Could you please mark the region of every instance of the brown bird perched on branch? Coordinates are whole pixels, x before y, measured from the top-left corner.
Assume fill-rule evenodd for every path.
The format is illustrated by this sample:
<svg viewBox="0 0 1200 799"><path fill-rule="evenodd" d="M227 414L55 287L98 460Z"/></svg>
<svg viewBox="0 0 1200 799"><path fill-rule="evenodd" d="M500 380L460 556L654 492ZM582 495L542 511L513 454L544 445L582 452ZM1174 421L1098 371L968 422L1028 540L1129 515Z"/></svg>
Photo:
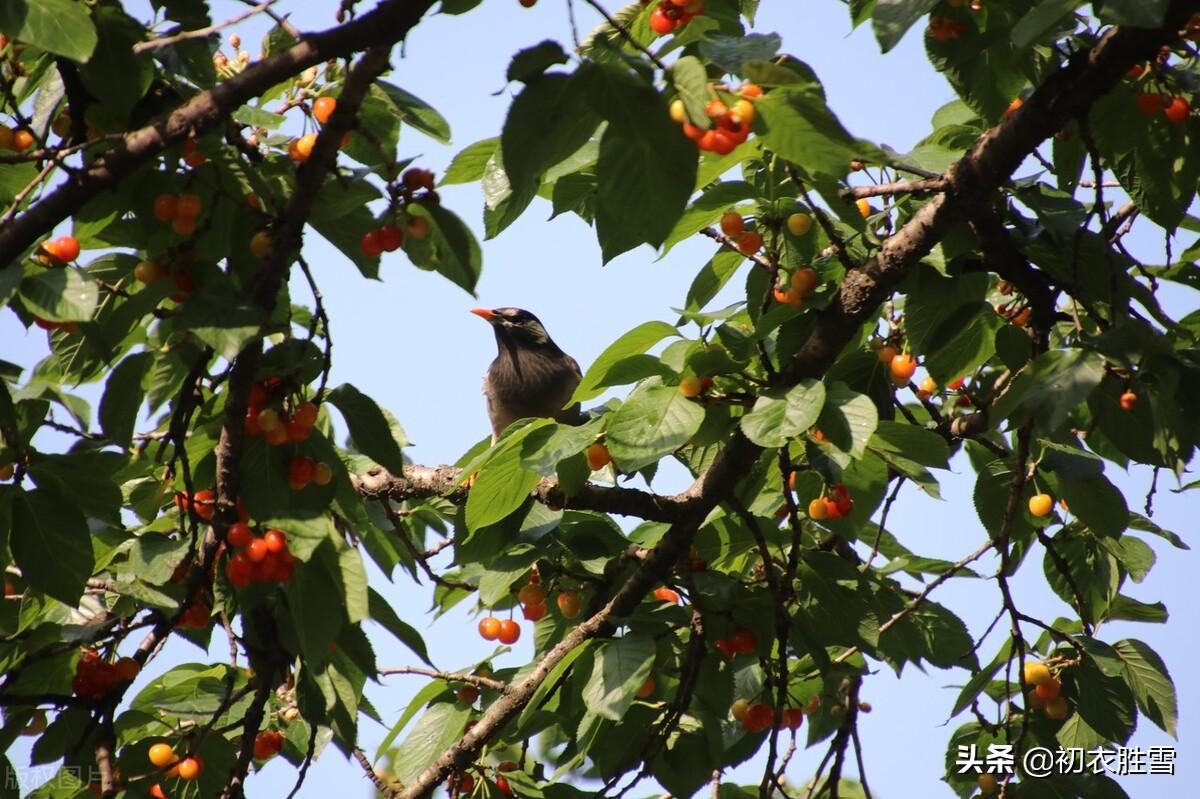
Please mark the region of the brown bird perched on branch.
<svg viewBox="0 0 1200 799"><path fill-rule="evenodd" d="M523 309L507 307L494 309L476 308L470 311L487 321L493 326L499 353L488 369L483 386L494 442L513 421L529 417L548 417L564 423L576 424L582 421L578 402L569 408L564 408L581 380L581 370L575 359L565 353L554 343L537 317Z"/></svg>

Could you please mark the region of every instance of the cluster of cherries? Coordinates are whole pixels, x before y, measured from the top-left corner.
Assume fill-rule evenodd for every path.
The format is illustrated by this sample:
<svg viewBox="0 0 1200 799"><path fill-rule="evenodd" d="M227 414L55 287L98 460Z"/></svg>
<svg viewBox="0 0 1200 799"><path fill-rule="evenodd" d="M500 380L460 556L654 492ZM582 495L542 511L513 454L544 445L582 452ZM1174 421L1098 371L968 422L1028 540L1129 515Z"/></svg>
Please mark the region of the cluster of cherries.
<svg viewBox="0 0 1200 799"><path fill-rule="evenodd" d="M250 526L242 521L229 526L225 542L234 550L225 565L225 575L234 588L243 588L254 582L287 582L293 577L296 561L288 548L286 536L283 532L275 529L268 529L260 536L256 536Z"/></svg>
<svg viewBox="0 0 1200 799"><path fill-rule="evenodd" d="M759 733L770 729L774 719L774 708L767 702L751 703L743 698L738 698L731 707L731 714L749 733ZM780 730L785 728L793 731L799 728L803 719L804 709L794 707L790 707L783 710L779 726Z"/></svg>
<svg viewBox="0 0 1200 799"><path fill-rule="evenodd" d="M529 621L536 622L544 618L548 611L546 590L540 583L540 577L535 570L530 576L528 581L518 592L518 597L524 618ZM478 622L478 631L485 640L498 640L504 644L513 644L520 638L520 625L513 619L501 619L489 614ZM555 600L558 608L563 617L567 619L577 618L582 610L582 600L576 591L565 590L558 593Z"/></svg>
<svg viewBox="0 0 1200 799"><path fill-rule="evenodd" d="M936 41L952 41L962 35L966 30L965 24L949 17L934 15L929 19L928 36Z"/></svg>
<svg viewBox="0 0 1200 799"><path fill-rule="evenodd" d="M654 33L661 36L669 34L689 23L693 17L704 15L705 10L703 0L662 0L650 15L649 24Z"/></svg>
<svg viewBox="0 0 1200 799"><path fill-rule="evenodd" d="M377 258L384 252L393 252L401 247L406 237L413 240L421 240L428 236L430 229L428 218L412 215L408 215L403 228L391 223L370 230L364 233L360 241L360 247L364 255L369 258ZM419 193L420 198L437 204L439 199L435 189L435 173L429 170L413 167L403 173L398 191L399 199L403 206L407 206Z"/></svg>
<svg viewBox="0 0 1200 799"><path fill-rule="evenodd" d="M153 215L159 221L171 223L172 229L176 234L183 236L191 235L195 231L198 220L203 211L203 202L198 195L189 193L182 194L178 196L164 193L156 196L153 203Z"/></svg>
<svg viewBox="0 0 1200 799"><path fill-rule="evenodd" d="M712 125L707 129L700 128L689 121L683 101L679 99L674 100L669 107L671 118L681 124L684 135L697 143L698 149L724 155L729 153L749 137L755 113L753 100L762 96L763 90L757 84L747 83L738 88L739 98L730 107L721 98L714 98L706 104L705 111Z"/></svg>
<svg viewBox="0 0 1200 799"><path fill-rule="evenodd" d="M1062 720L1069 714L1069 706L1065 698L1061 696L1062 683L1050 670L1046 664L1035 660L1027 660L1024 665L1023 675L1025 683L1034 687L1026 694L1029 706L1042 712L1051 720Z"/></svg>
<svg viewBox="0 0 1200 799"><path fill-rule="evenodd" d="M738 213L731 211L724 214L720 221L720 227L723 233L732 240L737 250L743 255L749 257L758 252L763 247L763 238L759 232L745 229L745 219Z"/></svg>
<svg viewBox="0 0 1200 799"><path fill-rule="evenodd" d="M794 270L786 282L773 290L773 296L776 302L796 308L803 308L804 301L816 288L820 281L816 271L808 267L804 267Z"/></svg>
<svg viewBox="0 0 1200 799"><path fill-rule="evenodd" d="M98 699L107 695L112 688L119 683L132 681L137 675L141 668L137 661L129 657L123 657L111 662L105 659L95 649L84 649L81 658L77 663L71 686L75 695L83 698Z"/></svg>
<svg viewBox="0 0 1200 799"><path fill-rule="evenodd" d="M812 500L809 504L807 510L809 517L814 520L834 520L846 517L853 511L854 503L847 487L841 483L830 486L825 494Z"/></svg>
<svg viewBox="0 0 1200 799"><path fill-rule="evenodd" d="M757 651L758 641L756 634L752 631L744 628L738 628L729 639L717 639L713 645L723 654L726 659L731 660L738 654L752 654Z"/></svg>

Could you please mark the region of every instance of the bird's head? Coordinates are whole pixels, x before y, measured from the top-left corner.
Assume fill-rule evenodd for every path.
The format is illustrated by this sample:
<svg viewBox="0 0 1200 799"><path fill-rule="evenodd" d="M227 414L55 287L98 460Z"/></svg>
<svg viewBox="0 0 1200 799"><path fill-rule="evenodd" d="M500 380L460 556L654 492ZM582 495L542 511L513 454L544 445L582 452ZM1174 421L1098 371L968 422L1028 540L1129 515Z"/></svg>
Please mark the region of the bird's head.
<svg viewBox="0 0 1200 799"><path fill-rule="evenodd" d="M494 329L499 344L532 348L555 346L539 319L531 313L520 308L504 307L495 309L475 308L470 311L489 322Z"/></svg>

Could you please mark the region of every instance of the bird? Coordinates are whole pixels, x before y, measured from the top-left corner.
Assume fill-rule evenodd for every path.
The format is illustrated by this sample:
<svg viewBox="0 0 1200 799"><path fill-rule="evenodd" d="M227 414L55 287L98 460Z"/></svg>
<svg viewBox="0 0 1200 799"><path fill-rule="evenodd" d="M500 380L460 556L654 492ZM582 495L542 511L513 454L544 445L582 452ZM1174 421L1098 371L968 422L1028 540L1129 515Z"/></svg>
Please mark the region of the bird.
<svg viewBox="0 0 1200 799"><path fill-rule="evenodd" d="M551 338L538 318L528 311L513 306L493 309L475 308L470 312L489 322L494 330L498 351L485 376L483 388L494 443L509 425L519 419L533 417L552 418L562 423L577 424L583 421L578 403L565 408L581 379L582 373L576 360L562 351Z"/></svg>

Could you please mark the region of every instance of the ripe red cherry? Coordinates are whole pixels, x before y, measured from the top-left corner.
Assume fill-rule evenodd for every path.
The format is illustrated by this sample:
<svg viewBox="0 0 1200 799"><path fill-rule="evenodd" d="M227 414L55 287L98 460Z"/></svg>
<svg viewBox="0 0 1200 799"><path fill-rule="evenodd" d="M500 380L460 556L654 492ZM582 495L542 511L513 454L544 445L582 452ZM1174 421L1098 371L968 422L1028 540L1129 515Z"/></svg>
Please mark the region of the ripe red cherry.
<svg viewBox="0 0 1200 799"><path fill-rule="evenodd" d="M661 36L673 32L679 24L679 20L670 18L664 9L665 3L654 10L650 17L649 24L654 33Z"/></svg>
<svg viewBox="0 0 1200 799"><path fill-rule="evenodd" d="M1148 115L1153 115L1163 109L1163 101L1160 95L1146 92L1139 95L1136 100L1137 106L1142 113Z"/></svg>
<svg viewBox="0 0 1200 799"><path fill-rule="evenodd" d="M266 531L263 537L268 553L279 554L287 551L287 542L285 534L281 531L272 529Z"/></svg>
<svg viewBox="0 0 1200 799"><path fill-rule="evenodd" d="M247 546L245 550L245 554L250 561L256 563L263 561L267 556L269 551L265 540L261 538L255 538Z"/></svg>
<svg viewBox="0 0 1200 799"><path fill-rule="evenodd" d="M486 640L496 640L499 636L501 623L500 620L493 616L488 616L481 620L478 625L478 630L481 636Z"/></svg>
<svg viewBox="0 0 1200 799"><path fill-rule="evenodd" d="M1163 110L1164 114L1171 123L1176 124L1182 124L1188 119L1190 112L1190 106L1187 100L1183 97L1175 97L1171 101ZM68 257L63 260L73 260Z"/></svg>
<svg viewBox="0 0 1200 799"><path fill-rule="evenodd" d="M230 546L237 547L244 547L250 543L253 538L253 535L249 525L239 522L230 526L228 530L226 539Z"/></svg>
<svg viewBox="0 0 1200 799"><path fill-rule="evenodd" d="M394 225L388 224L383 226L378 230L380 241L383 251L392 252L400 248L403 242L403 233L400 228Z"/></svg>
<svg viewBox="0 0 1200 799"><path fill-rule="evenodd" d="M773 710L770 705L763 703L757 703L752 705L747 709L746 713L741 722L746 730L752 733L760 732L769 728L773 721Z"/></svg>
<svg viewBox="0 0 1200 799"><path fill-rule="evenodd" d="M364 255L369 258L377 258L383 251L383 246L380 234L378 230L371 230L364 234L361 239L360 244L361 249Z"/></svg>
<svg viewBox="0 0 1200 799"><path fill-rule="evenodd" d="M1138 395L1132 391L1128 390L1120 396L1119 401L1122 408L1127 411L1132 411L1136 407L1138 399Z"/></svg>
<svg viewBox="0 0 1200 799"><path fill-rule="evenodd" d="M731 640L734 649L736 653L746 654L754 652L757 648L758 643L757 638L754 632L746 629L737 629Z"/></svg>
<svg viewBox="0 0 1200 799"><path fill-rule="evenodd" d="M518 623L511 619L505 619L499 622L498 640L502 643L510 645L514 643L519 639L521 631Z"/></svg>
<svg viewBox="0 0 1200 799"><path fill-rule="evenodd" d="M297 455L291 461L289 465L289 478L292 483L303 486L311 482L315 474L316 463L313 459L307 456Z"/></svg>

